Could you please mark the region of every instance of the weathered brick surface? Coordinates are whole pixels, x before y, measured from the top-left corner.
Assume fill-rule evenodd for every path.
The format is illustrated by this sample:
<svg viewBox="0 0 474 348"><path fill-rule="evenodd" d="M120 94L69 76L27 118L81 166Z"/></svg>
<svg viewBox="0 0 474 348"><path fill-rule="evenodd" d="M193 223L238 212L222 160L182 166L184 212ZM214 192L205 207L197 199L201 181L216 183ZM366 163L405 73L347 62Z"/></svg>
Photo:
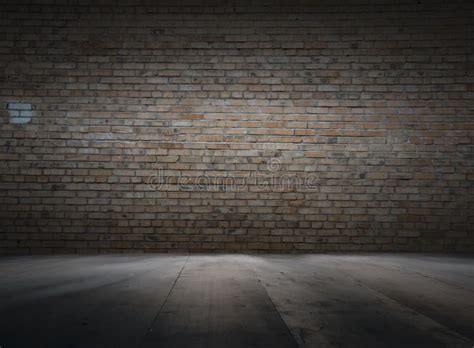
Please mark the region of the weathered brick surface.
<svg viewBox="0 0 474 348"><path fill-rule="evenodd" d="M472 1L381 0L281 1L205 1L131 2L83 1L77 2L5 0L0 3L0 109L1 175L0 253L188 251L474 251L473 169L474 97ZM22 105L31 105L27 120L11 123L9 111L20 114Z"/></svg>

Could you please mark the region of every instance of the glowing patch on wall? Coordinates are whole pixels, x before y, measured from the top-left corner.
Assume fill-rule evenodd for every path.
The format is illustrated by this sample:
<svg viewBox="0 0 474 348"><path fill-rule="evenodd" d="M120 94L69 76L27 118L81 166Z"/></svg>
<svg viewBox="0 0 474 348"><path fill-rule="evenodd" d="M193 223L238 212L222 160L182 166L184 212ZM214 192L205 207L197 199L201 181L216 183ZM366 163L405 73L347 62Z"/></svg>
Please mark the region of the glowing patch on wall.
<svg viewBox="0 0 474 348"><path fill-rule="evenodd" d="M8 111L9 115L9 122L12 124L24 124L30 122L33 114L32 107L31 103L21 102L8 102L6 107Z"/></svg>

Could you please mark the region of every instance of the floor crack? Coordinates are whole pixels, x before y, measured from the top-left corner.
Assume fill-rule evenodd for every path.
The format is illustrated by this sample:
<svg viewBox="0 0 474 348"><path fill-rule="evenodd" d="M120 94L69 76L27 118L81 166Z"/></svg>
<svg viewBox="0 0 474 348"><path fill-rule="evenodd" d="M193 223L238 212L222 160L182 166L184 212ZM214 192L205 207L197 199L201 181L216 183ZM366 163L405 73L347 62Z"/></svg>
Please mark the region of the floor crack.
<svg viewBox="0 0 474 348"><path fill-rule="evenodd" d="M279 317L281 321L286 329L289 335L292 339L294 343L295 347L303 347L304 343L302 339L291 330L282 316L276 305L272 299L266 287L265 286L263 279L260 278L256 269L254 265L250 263L250 267L253 271L257 280L257 281L263 289L269 300L273 308Z"/></svg>
<svg viewBox="0 0 474 348"><path fill-rule="evenodd" d="M140 348L142 348L147 336L151 332L154 325L163 309L169 298L171 294L187 263L190 257L189 255L188 255L185 260L172 285L165 299L155 315L153 319L147 329L139 345Z"/></svg>

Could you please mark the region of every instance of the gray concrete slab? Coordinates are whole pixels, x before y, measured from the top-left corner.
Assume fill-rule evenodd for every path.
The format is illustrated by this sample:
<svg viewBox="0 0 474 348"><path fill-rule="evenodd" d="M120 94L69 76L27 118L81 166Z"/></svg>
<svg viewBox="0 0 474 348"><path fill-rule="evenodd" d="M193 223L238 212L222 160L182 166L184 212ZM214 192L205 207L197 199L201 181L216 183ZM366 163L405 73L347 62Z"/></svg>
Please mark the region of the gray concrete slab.
<svg viewBox="0 0 474 348"><path fill-rule="evenodd" d="M98 256L91 258L83 258L79 257L62 262L61 258L54 258L51 263L45 262L43 266L50 265L51 269L41 267L37 269L34 265L37 258L32 259L32 272L25 271L15 276L13 269L8 272L8 282L0 281L0 346L5 347L137 347L158 310L162 305L187 257L156 256L152 258L133 256Z"/></svg>
<svg viewBox="0 0 474 348"><path fill-rule="evenodd" d="M283 347L298 347L267 294L265 289L260 283L253 270L248 264L245 257L233 256L195 256L190 258L179 278L171 294L153 324L152 329L146 337L144 347L156 347L158 342L160 347L190 347L191 342L193 347Z"/></svg>
<svg viewBox="0 0 474 348"><path fill-rule="evenodd" d="M368 257L354 257L349 257L338 263L340 270L347 273L370 288L381 293L402 305L408 307L461 334L474 340L474 292L469 287L469 270L465 270L465 282L461 281L458 274L455 278L459 281L447 281L446 271L454 268L458 270L466 263L455 262L456 267L449 266L449 262L432 262L431 266L421 262L417 265L400 258L395 260L382 258L377 259L376 262ZM449 260L452 264L453 259Z"/></svg>
<svg viewBox="0 0 474 348"><path fill-rule="evenodd" d="M41 256L0 258L0 347L283 347L472 347L474 339L474 296L473 291L474 257L408 254L322 255L158 255Z"/></svg>
<svg viewBox="0 0 474 348"><path fill-rule="evenodd" d="M369 260L377 264L383 261L383 257L371 256L366 259L352 256L311 255L309 256L285 256L258 258L254 261L254 266L286 323L301 346L316 347L470 347L472 342L468 336L464 336L456 330L463 328L459 325L444 325L418 311L413 307L397 301L360 280L361 275L371 274L364 281L376 280L383 275L388 280L396 274L384 269L374 269L373 265L368 266ZM447 296L442 314L453 316L457 308L451 310L448 305L452 300L450 296L460 295L458 290L455 286L448 290L445 284L441 282L437 288L431 284L421 283L419 278L413 279L413 274L406 274L406 280L398 278L390 284L389 292L404 289L411 286L406 281L416 282L421 287L413 289L411 305L415 305L420 292L432 292L440 297ZM459 313L467 326L471 325L469 312L474 299L470 294L462 299L466 306L465 313ZM444 304L438 301L423 305L428 307ZM431 314L437 313L435 308ZM382 280L379 285L384 285Z"/></svg>

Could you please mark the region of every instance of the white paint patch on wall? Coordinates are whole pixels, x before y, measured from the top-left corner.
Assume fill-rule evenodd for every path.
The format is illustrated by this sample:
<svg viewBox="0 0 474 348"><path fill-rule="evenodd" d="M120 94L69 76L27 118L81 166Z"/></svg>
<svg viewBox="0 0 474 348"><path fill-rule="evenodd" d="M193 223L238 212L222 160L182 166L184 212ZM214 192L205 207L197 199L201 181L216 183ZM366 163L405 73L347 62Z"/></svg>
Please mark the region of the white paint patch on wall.
<svg viewBox="0 0 474 348"><path fill-rule="evenodd" d="M24 102L20 102L14 101L16 102L7 102L7 109L9 113L9 120L11 124L24 124L30 122L33 114L32 108L32 104Z"/></svg>

